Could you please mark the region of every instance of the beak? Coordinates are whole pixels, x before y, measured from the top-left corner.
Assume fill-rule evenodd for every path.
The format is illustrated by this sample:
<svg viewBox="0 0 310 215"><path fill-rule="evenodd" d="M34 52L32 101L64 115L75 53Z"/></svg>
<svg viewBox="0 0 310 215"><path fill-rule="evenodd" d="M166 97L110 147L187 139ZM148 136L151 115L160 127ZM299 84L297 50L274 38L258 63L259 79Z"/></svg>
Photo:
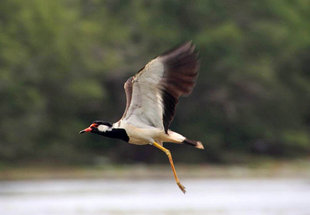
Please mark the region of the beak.
<svg viewBox="0 0 310 215"><path fill-rule="evenodd" d="M89 127L85 129L80 131L79 133L81 134L87 132L91 132L93 130L91 129L93 128Z"/></svg>

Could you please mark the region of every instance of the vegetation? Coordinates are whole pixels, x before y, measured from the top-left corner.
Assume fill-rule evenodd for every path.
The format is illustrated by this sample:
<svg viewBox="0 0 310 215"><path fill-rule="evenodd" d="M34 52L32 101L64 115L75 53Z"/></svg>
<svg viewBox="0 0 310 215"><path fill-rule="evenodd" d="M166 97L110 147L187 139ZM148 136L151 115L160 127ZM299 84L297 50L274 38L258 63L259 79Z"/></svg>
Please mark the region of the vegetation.
<svg viewBox="0 0 310 215"><path fill-rule="evenodd" d="M134 146L92 135L81 136L77 133L95 119L103 119L112 122L118 120L126 106L122 83L156 55L184 41L193 40L200 52L201 63L200 74L195 90L189 99L182 99L179 104L176 117L171 128L191 138L201 140L206 146L205 152L186 146L166 145L173 150L176 161L191 162L244 162L255 156L288 157L306 156L310 150L310 17L310 4L308 0L248 1L224 0L199 0L191 1L159 0L155 1L69 0L1 0L0 6L0 161L6 165L24 162L57 163L158 162L167 160L156 148Z"/></svg>

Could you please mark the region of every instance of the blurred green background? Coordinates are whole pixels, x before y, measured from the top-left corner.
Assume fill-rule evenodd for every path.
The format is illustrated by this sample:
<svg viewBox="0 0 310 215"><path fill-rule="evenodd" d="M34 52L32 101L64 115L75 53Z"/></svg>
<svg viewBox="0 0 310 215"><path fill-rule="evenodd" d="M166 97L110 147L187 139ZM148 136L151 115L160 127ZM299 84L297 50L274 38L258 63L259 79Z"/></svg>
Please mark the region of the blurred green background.
<svg viewBox="0 0 310 215"><path fill-rule="evenodd" d="M289 159L306 157L310 150L310 2L306 0L258 0L248 1L226 0L161 0L150 1L92 0L0 0L0 165L35 164L53 165L60 164L137 163L141 162L156 163L167 162L166 157L158 150L149 146L136 146L94 135L79 135L78 132L86 127L94 120L99 119L114 122L120 118L125 107L124 81L157 55L184 41L192 40L199 50L201 62L200 74L194 91L190 97L181 99L171 129L181 133L189 138L200 140L204 143L206 151L197 150L189 146L166 144L178 162L189 163L243 163L255 159Z"/></svg>

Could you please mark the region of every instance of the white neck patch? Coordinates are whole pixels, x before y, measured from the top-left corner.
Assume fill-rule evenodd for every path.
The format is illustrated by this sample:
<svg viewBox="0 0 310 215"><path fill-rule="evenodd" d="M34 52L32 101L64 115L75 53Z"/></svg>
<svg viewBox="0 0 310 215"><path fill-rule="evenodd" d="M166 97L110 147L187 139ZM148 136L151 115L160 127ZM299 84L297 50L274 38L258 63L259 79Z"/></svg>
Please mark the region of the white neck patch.
<svg viewBox="0 0 310 215"><path fill-rule="evenodd" d="M110 127L105 125L100 125L99 124L98 129L100 132L105 132L110 129Z"/></svg>

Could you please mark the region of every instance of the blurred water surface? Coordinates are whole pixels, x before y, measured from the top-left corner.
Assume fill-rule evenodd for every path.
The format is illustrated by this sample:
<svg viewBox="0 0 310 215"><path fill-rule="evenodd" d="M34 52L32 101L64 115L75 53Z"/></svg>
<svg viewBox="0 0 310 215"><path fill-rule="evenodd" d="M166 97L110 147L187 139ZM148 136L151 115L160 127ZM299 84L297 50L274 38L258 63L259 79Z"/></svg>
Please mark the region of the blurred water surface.
<svg viewBox="0 0 310 215"><path fill-rule="evenodd" d="M60 214L73 215L82 215L86 214L99 215L119 215L128 214L132 215L153 214L184 214L203 215L210 214L217 215L221 214L236 215L250 214L287 215L305 215L310 214L310 181L305 179L199 179L192 179L182 180L188 191L184 196L171 179L146 180L130 180L81 179L77 180L40 180L18 181L0 181L0 215L56 215Z"/></svg>

